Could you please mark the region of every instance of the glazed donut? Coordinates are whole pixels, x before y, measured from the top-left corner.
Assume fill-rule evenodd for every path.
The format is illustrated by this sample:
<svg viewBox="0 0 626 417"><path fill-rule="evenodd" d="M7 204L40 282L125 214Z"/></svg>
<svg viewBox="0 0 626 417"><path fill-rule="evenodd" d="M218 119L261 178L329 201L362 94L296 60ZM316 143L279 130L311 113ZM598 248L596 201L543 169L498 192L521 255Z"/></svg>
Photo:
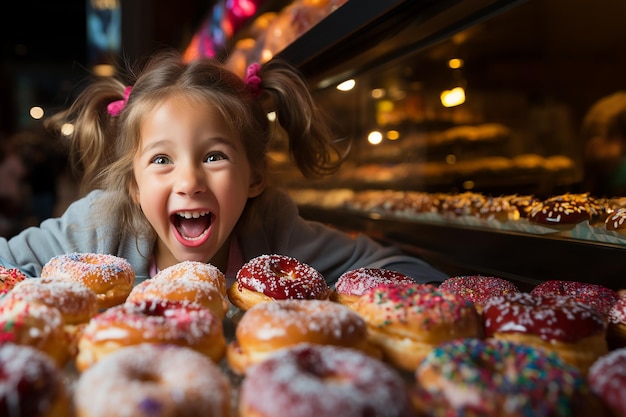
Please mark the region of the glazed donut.
<svg viewBox="0 0 626 417"><path fill-rule="evenodd" d="M115 351L82 373L77 381L74 398L76 417L184 416L203 416L218 417L230 415L231 384L225 374L209 358L189 348L173 345L143 343Z"/></svg>
<svg viewBox="0 0 626 417"><path fill-rule="evenodd" d="M301 300L289 299L266 303L259 303L245 312L238 323L235 332L235 339L228 345L226 356L230 366L237 374L244 374L250 365L260 362L279 349L302 343L343 346L361 350L371 355L380 357L380 352L368 343L366 325L362 318L352 310L342 305L329 300Z"/></svg>
<svg viewBox="0 0 626 417"><path fill-rule="evenodd" d="M53 257L43 266L41 276L81 282L97 294L99 308L103 309L123 303L132 289L134 284L135 273L128 261L122 258L113 255L89 253L71 253Z"/></svg>
<svg viewBox="0 0 626 417"><path fill-rule="evenodd" d="M287 299L310 299L329 300L332 291L321 274L312 267L294 258L276 254L272 255L262 255L252 259L242 266L237 274L236 281L227 291L228 298L234 305L242 310L247 310L257 303L269 301Z"/></svg>
<svg viewBox="0 0 626 417"><path fill-rule="evenodd" d="M606 322L603 315L590 306L577 300L573 296L559 295L535 295L523 293L510 293L490 298L486 303L483 310L485 336L530 345L550 352L555 351L563 361L578 368L585 375L591 364L608 351L606 339Z"/></svg>
<svg viewBox="0 0 626 417"><path fill-rule="evenodd" d="M541 225L557 230L564 231L571 230L576 226L586 221L590 221L599 215L596 205L590 197L586 194L565 194L552 197L534 205L527 216L530 223Z"/></svg>
<svg viewBox="0 0 626 417"><path fill-rule="evenodd" d="M411 406L404 380L396 371L380 361L354 349L303 343L290 348L283 349L257 365L251 367L241 385L238 405L239 417L271 417L283 415L293 417L341 416L346 417L398 417L411 415Z"/></svg>
<svg viewBox="0 0 626 417"><path fill-rule="evenodd" d="M626 295L622 295L614 304L609 311L607 319L608 320L607 327L607 342L610 350L619 348L626 347Z"/></svg>
<svg viewBox="0 0 626 417"><path fill-rule="evenodd" d="M127 303L107 309L92 318L82 333L78 343L78 354L76 358L76 366L79 371L85 370L112 352L124 347L145 343L167 343L190 347L209 357L215 362L219 362L223 357L226 346L222 322L207 309L198 305L172 301L148 301L140 303Z"/></svg>
<svg viewBox="0 0 626 417"><path fill-rule="evenodd" d="M8 417L18 416L51 417L66 417L70 415L70 396L65 386L63 377L60 370L50 358L38 350L29 346L22 346L11 343L1 343L0 348L0 415Z"/></svg>
<svg viewBox="0 0 626 417"><path fill-rule="evenodd" d="M217 317L221 319L224 318L229 308L229 303L226 297L215 284L210 281L202 280L192 276L182 275L176 278L163 276L158 274L153 278L142 282L133 288L126 301L133 303L138 303L151 300L158 301L167 300L198 304L208 309Z"/></svg>
<svg viewBox="0 0 626 417"><path fill-rule="evenodd" d="M564 363L557 355L529 346L501 340L468 338L443 343L433 349L415 371L415 386L411 392L411 397L419 415L472 416L494 417L517 416L559 416L592 415L579 412L588 406L589 394L584 376L575 368Z"/></svg>
<svg viewBox="0 0 626 417"><path fill-rule="evenodd" d="M372 268L358 268L360 269L351 270L344 273L339 277L335 285L335 289L331 296L332 300L354 309L356 304L365 291L382 284L407 283L412 284L416 283L413 279L399 272L384 269Z"/></svg>
<svg viewBox="0 0 626 417"><path fill-rule="evenodd" d="M214 284L219 290L222 296L226 298L226 280L224 275L218 268L211 264L197 261L184 261L159 271L153 278L169 280L177 280L182 278L189 279L195 279L208 282Z"/></svg>
<svg viewBox="0 0 626 417"><path fill-rule="evenodd" d="M0 265L0 295L7 293L9 291L18 283L25 280L27 278L22 272L17 269L13 268L6 268Z"/></svg>
<svg viewBox="0 0 626 417"><path fill-rule="evenodd" d="M474 303L476 309L480 314L486 300L493 296L505 294L511 292L519 292L519 290L513 282L498 277L477 275L469 275L467 276L457 276L451 277L445 280L439 285L439 289L457 294Z"/></svg>
<svg viewBox="0 0 626 417"><path fill-rule="evenodd" d="M609 214L605 221L605 229L609 231L617 233L621 235L626 235L626 208L621 208Z"/></svg>
<svg viewBox="0 0 626 417"><path fill-rule="evenodd" d="M621 348L610 352L600 358L590 367L587 379L591 390L610 411L610 416L621 417L626 417L626 397L624 394L626 391L626 348Z"/></svg>
<svg viewBox="0 0 626 417"><path fill-rule="evenodd" d="M39 302L29 302L20 300L6 299L0 305L0 343L7 342L34 347L43 352L53 359L59 367L63 367L69 358L69 341L65 333L62 315L58 309Z"/></svg>
<svg viewBox="0 0 626 417"><path fill-rule="evenodd" d="M402 369L412 372L433 347L445 341L467 337L478 337L482 335L480 318L473 303L454 293L439 290L432 286L416 284L412 285L381 285L366 292L359 300L355 309L365 320L368 326L368 335L372 343L381 348L385 360Z"/></svg>
<svg viewBox="0 0 626 417"><path fill-rule="evenodd" d="M568 295L573 297L579 301L589 305L594 308L605 316L607 315L611 308L618 298L617 292L598 284L585 283L576 281L554 280L549 280L535 286L530 293L534 295Z"/></svg>

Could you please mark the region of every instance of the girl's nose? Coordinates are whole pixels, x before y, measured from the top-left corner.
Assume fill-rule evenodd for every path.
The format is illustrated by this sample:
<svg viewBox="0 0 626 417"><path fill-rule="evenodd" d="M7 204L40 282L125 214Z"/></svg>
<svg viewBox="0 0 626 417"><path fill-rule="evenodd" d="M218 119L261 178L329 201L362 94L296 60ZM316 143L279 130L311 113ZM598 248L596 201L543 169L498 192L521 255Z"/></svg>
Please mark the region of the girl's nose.
<svg viewBox="0 0 626 417"><path fill-rule="evenodd" d="M203 170L199 167L187 165L186 166L178 167L175 188L175 192L184 195L194 195L206 191L207 187L207 182Z"/></svg>

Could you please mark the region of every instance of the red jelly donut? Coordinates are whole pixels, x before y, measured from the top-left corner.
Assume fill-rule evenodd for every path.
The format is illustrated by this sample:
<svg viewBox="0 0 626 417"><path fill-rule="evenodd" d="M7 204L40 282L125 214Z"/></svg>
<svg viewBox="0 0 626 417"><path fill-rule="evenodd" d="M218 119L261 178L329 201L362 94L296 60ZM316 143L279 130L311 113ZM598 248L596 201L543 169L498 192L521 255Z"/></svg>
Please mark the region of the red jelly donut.
<svg viewBox="0 0 626 417"><path fill-rule="evenodd" d="M74 398L76 417L181 416L195 416L226 417L230 416L231 386L229 380L216 364L205 356L189 348L173 345L153 344L145 343L124 348L112 353L82 373L77 381Z"/></svg>
<svg viewBox="0 0 626 417"><path fill-rule="evenodd" d="M235 306L243 310L247 310L258 303L276 300L293 299L310 299L329 300L332 291L321 274L311 266L293 258L281 255L274 254L272 255L262 255L252 259L242 266L237 274L236 281L227 291L228 297Z"/></svg>
<svg viewBox="0 0 626 417"><path fill-rule="evenodd" d="M384 284L407 283L411 284L416 282L412 278L398 272L385 269L373 268L358 268L358 269L347 271L339 277L335 285L335 289L331 295L331 299L347 306L347 307L354 308L359 298L368 290L379 285Z"/></svg>
<svg viewBox="0 0 626 417"><path fill-rule="evenodd" d="M0 415L10 417L32 416L37 417L66 417L70 415L70 397L65 385L63 375L55 363L46 355L34 348L27 346L22 346L11 343L2 343L0 347Z"/></svg>
<svg viewBox="0 0 626 417"><path fill-rule="evenodd" d="M17 269L13 268L6 268L0 265L0 295L7 293L9 291L18 283L25 280L27 278L22 272Z"/></svg>
<svg viewBox="0 0 626 417"><path fill-rule="evenodd" d="M529 346L501 340L468 338L446 342L434 348L415 371L416 384L410 395L419 415L504 417L509 416L576 416L593 415L580 412L588 406L589 393L584 376L575 368L564 363L557 355Z"/></svg>
<svg viewBox="0 0 626 417"><path fill-rule="evenodd" d="M70 253L53 257L42 268L41 276L81 282L96 293L100 310L104 309L124 302L132 289L134 284L135 273L130 264L127 260L113 255L89 253Z"/></svg>
<svg viewBox="0 0 626 417"><path fill-rule="evenodd" d="M477 275L469 275L467 276L459 276L451 277L445 280L439 285L439 289L457 294L474 303L478 313L482 312L482 308L486 300L494 296L513 292L513 293L520 291L513 282L498 277Z"/></svg>
<svg viewBox="0 0 626 417"><path fill-rule="evenodd" d="M594 284L575 281L555 280L549 280L537 285L531 290L531 294L536 295L568 295L573 297L579 301L591 306L604 315L607 315L609 311L618 298L617 292L598 284Z"/></svg>
<svg viewBox="0 0 626 417"><path fill-rule="evenodd" d="M626 348L620 348L609 353L599 358L590 368L587 377L591 391L595 394L610 411L610 416L626 416Z"/></svg>
<svg viewBox="0 0 626 417"><path fill-rule="evenodd" d="M478 337L482 335L481 322L473 303L456 294L438 289L429 285L381 285L366 292L358 301L355 311L363 317L368 327L368 339L382 350L384 359L402 369L412 372L433 347L443 342L458 338L471 337Z"/></svg>
<svg viewBox="0 0 626 417"><path fill-rule="evenodd" d="M76 358L76 367L82 372L109 354L124 347L145 343L167 343L190 347L204 354L216 362L220 361L224 354L226 345L221 318L216 317L207 309L201 306L171 301L150 301L141 303L127 303L110 308L92 318L84 330L78 342L78 354Z"/></svg>
<svg viewBox="0 0 626 417"><path fill-rule="evenodd" d="M529 293L519 292L493 297L486 302L483 311L484 327L486 337L512 341L537 347L550 352L556 352L566 363L575 366L585 374L593 362L608 351L606 339L606 322L604 316L589 305L582 303L571 296L559 295L533 295Z"/></svg>
<svg viewBox="0 0 626 417"><path fill-rule="evenodd" d="M411 415L411 406L404 380L397 372L378 360L355 350L343 347L301 344L294 347L281 350L266 360L252 367L241 385L238 408L240 417L273 417L277 416L304 417L336 416L349 417L398 417Z"/></svg>

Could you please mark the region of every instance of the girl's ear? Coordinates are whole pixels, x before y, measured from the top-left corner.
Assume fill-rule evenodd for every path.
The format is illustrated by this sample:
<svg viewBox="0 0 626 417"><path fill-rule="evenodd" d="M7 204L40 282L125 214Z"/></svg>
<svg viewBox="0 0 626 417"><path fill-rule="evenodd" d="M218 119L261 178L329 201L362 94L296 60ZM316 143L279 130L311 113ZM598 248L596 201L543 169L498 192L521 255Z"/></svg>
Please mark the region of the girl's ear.
<svg viewBox="0 0 626 417"><path fill-rule="evenodd" d="M265 188L266 185L265 176L257 172L251 174L248 196L250 198L258 196Z"/></svg>

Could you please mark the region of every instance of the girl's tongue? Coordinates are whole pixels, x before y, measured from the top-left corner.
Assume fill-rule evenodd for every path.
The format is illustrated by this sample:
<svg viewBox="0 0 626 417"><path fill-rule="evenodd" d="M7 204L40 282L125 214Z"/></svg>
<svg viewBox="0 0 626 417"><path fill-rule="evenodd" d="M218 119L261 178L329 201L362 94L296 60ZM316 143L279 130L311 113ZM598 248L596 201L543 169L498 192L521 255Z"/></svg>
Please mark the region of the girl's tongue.
<svg viewBox="0 0 626 417"><path fill-rule="evenodd" d="M196 238L202 235L205 230L207 230L210 225L211 221L211 215L207 215L196 218L192 218L188 219L177 216L176 219L175 226L178 231L183 237L188 238Z"/></svg>

